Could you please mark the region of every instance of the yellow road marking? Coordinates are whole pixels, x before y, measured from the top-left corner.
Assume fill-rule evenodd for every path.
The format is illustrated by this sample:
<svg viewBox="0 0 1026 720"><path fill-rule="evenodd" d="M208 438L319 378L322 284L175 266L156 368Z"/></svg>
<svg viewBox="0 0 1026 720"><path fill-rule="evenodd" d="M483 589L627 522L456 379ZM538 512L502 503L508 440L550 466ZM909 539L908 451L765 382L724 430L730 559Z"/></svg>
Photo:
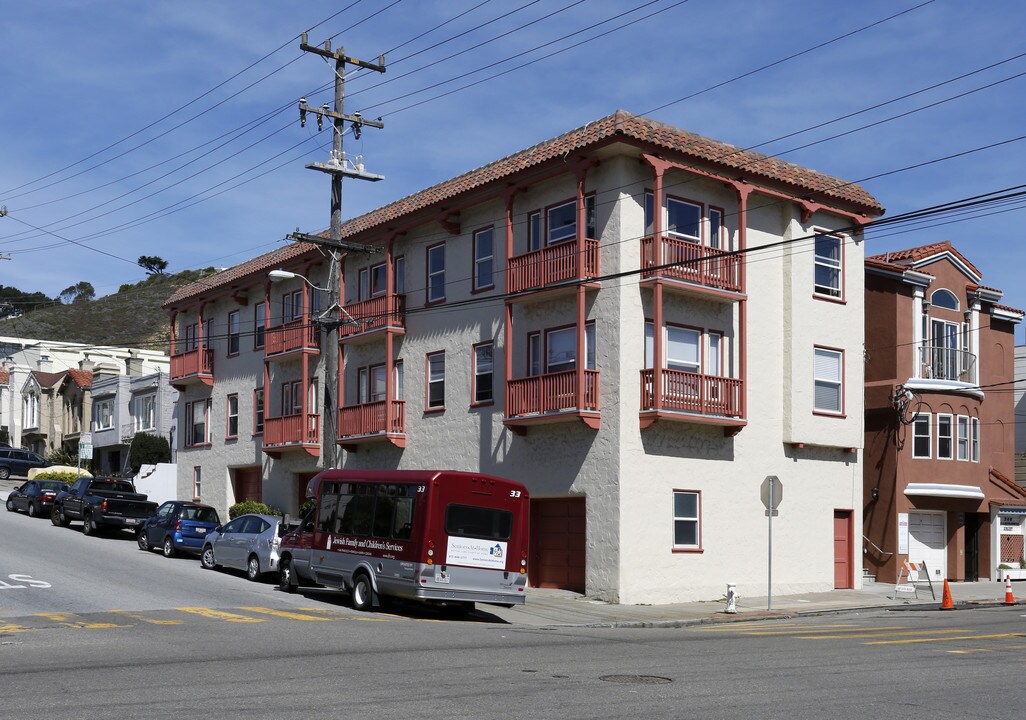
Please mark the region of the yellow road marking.
<svg viewBox="0 0 1026 720"><path fill-rule="evenodd" d="M121 625L113 623L91 623L87 622L79 616L71 613L40 613L35 616L53 620L71 628L90 629L105 629L121 627L131 627L131 625Z"/></svg>
<svg viewBox="0 0 1026 720"><path fill-rule="evenodd" d="M332 621L345 620L345 616L331 617L321 617L313 615L259 607L248 607L244 606L237 608L241 610L260 613L290 619L304 621Z"/></svg>
<svg viewBox="0 0 1026 720"><path fill-rule="evenodd" d="M730 623L726 625L702 628L697 629L700 632L738 632L744 630L735 623ZM788 624L773 624L770 629L789 628L794 628L807 627L797 623L792 623ZM858 627L857 625L847 624L841 625L834 625L818 626L821 628L829 628Z"/></svg>
<svg viewBox="0 0 1026 720"><path fill-rule="evenodd" d="M947 650L943 652L954 654L968 654L983 653L994 652L989 649L984 649L969 649Z"/></svg>
<svg viewBox="0 0 1026 720"><path fill-rule="evenodd" d="M12 633L27 632L34 629L12 624L0 624L0 635L7 633Z"/></svg>
<svg viewBox="0 0 1026 720"><path fill-rule="evenodd" d="M948 642L962 640L996 639L1007 638L1021 638L1026 636L1021 633L1002 633L1000 634L959 636L940 638L916 638L901 640L879 641L872 641L864 644L871 645L911 644L915 643L936 642Z"/></svg>
<svg viewBox="0 0 1026 720"><path fill-rule="evenodd" d="M302 607L298 609L306 612L323 614L328 616L328 619L352 621L373 622L389 622L388 618L403 619L409 619L402 616L386 613L377 613L372 617L363 617L347 615L342 614L329 609L319 608Z"/></svg>
<svg viewBox="0 0 1026 720"><path fill-rule="evenodd" d="M199 615L204 617L232 622L247 623L258 623L266 621L262 618L255 618L207 608L199 607L178 607L177 610L188 613Z"/></svg>
<svg viewBox="0 0 1026 720"><path fill-rule="evenodd" d="M764 630L742 631L745 635L785 635L794 636L819 634L832 628L826 628L822 627L778 631L776 630ZM868 627L862 626L840 626L832 632L843 633L855 633L889 631L904 630L909 626Z"/></svg>
<svg viewBox="0 0 1026 720"><path fill-rule="evenodd" d="M970 632L965 629L912 630L900 632L878 632L873 628L864 633L841 635L820 635L799 637L798 639L809 640L840 639L859 639L869 637L890 637L916 635L944 634L949 633Z"/></svg>
<svg viewBox="0 0 1026 720"><path fill-rule="evenodd" d="M178 620L151 618L139 612L122 610L112 610L108 612L124 615L133 619L150 624L161 625L178 625L183 624L184 621Z"/></svg>

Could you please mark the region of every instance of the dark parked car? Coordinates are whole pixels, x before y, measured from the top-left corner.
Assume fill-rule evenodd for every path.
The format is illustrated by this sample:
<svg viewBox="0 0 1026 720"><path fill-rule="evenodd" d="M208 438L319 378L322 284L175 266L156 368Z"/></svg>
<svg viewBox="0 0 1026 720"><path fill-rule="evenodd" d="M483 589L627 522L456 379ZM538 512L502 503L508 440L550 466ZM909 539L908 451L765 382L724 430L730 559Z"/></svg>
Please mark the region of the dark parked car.
<svg viewBox="0 0 1026 720"><path fill-rule="evenodd" d="M0 448L0 480L6 480L12 475L25 477L29 469L47 467L53 464L35 453L24 449L6 448Z"/></svg>
<svg viewBox="0 0 1026 720"><path fill-rule="evenodd" d="M278 549L281 538L287 529L280 516L253 514L246 514L238 517L211 532L204 542L201 557L201 565L208 570L222 566L245 570L249 579L255 581L265 573L278 572Z"/></svg>
<svg viewBox="0 0 1026 720"><path fill-rule="evenodd" d="M63 482L51 480L31 480L10 492L6 504L6 510L11 511L19 510L26 511L30 517L48 517L50 513L56 495L68 486Z"/></svg>
<svg viewBox="0 0 1026 720"><path fill-rule="evenodd" d="M216 509L210 506L184 501L170 501L163 504L148 518L144 522L138 533L138 544L140 549L145 551L160 547L165 557L173 557L176 553L186 552L194 554L200 553L208 533L221 524Z"/></svg>

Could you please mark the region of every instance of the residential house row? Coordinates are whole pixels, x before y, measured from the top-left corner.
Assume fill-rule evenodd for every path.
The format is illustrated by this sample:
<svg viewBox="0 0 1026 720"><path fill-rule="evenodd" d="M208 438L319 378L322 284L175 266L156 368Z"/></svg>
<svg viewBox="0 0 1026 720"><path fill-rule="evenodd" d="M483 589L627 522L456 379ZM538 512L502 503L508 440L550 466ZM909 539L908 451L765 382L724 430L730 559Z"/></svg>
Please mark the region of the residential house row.
<svg viewBox="0 0 1026 720"><path fill-rule="evenodd" d="M322 425L337 442L344 468L444 468L502 475L523 482L531 493L530 583L565 588L624 603L660 603L720 597L729 581L765 590L769 552L763 486L774 475L781 500L773 521L773 583L778 593L861 586L863 467L864 252L860 227L884 209L858 185L620 111L343 223L342 238L377 251L347 253L340 276L345 322L334 337L314 322L326 308L327 262L314 244L293 243L183 288L166 300L172 335L171 381L180 391L179 494L225 507L242 499L260 500L294 513L303 500L307 480L319 471ZM337 353L342 371L325 410L324 353ZM268 274L279 268L303 276L275 283Z"/></svg>

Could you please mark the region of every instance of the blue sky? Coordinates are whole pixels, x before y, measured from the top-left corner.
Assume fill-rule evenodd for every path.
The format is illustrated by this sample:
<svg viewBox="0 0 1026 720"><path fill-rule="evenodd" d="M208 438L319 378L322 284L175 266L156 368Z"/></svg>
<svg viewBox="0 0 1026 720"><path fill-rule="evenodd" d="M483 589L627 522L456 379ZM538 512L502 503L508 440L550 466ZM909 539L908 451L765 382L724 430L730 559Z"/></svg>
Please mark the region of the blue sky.
<svg viewBox="0 0 1026 720"><path fill-rule="evenodd" d="M0 283L52 295L84 279L103 296L145 276L134 260L141 254L164 256L172 271L209 266L229 266L276 247L296 227L311 233L328 226L328 177L303 169L306 162L326 159L330 135L298 126L296 99L330 103L331 68L320 58L299 52L298 34L308 29L314 45L331 36L353 56L370 60L386 52L386 75L360 71L348 80L346 110L384 118L385 128L345 139L347 153L363 153L368 170L387 176L383 183L346 182L343 217L357 215L622 108L742 147L752 147L848 180L863 182L892 215L1023 183L1026 149L1022 119L1026 111L1026 43L1026 4L1012 1L977 3L914 0L831 3L805 1L675 0L399 0L276 2L184 0L160 3L119 0L6 2L0 33L0 200L11 213L0 221ZM1010 205L920 228L871 232L866 242L869 255L949 239L983 271L985 284L1005 290L1005 303L1026 309L1019 205ZM896 171L960 153L959 158Z"/></svg>

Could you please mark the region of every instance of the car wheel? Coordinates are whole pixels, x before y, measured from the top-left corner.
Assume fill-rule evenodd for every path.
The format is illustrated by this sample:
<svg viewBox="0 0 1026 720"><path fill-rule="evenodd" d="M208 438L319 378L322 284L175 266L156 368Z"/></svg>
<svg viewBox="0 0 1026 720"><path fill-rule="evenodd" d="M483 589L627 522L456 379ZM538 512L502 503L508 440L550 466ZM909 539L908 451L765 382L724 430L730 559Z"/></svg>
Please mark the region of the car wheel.
<svg viewBox="0 0 1026 720"><path fill-rule="evenodd" d="M0 467L0 480L5 480L9 479L11 473L9 468L4 467Z"/></svg>
<svg viewBox="0 0 1026 720"><path fill-rule="evenodd" d="M373 589L369 578L366 574L361 572L354 577L351 595L352 604L354 608L359 611L371 611L373 604Z"/></svg>
<svg viewBox="0 0 1026 720"><path fill-rule="evenodd" d="M137 543L140 550L145 551L149 551L151 548L145 530L141 529L137 535Z"/></svg>
<svg viewBox="0 0 1026 720"><path fill-rule="evenodd" d="M172 539L170 537L166 537L162 546L163 554L166 558L171 558L175 556L176 552Z"/></svg>
<svg viewBox="0 0 1026 720"><path fill-rule="evenodd" d="M30 501L27 508L27 513L29 517L35 517L38 515L38 511L34 502Z"/></svg>
<svg viewBox="0 0 1026 720"><path fill-rule="evenodd" d="M215 559L213 547L207 544L203 549L201 556L201 566L206 569L214 570L217 566Z"/></svg>
<svg viewBox="0 0 1026 720"><path fill-rule="evenodd" d="M280 562L279 577L279 590L288 593L295 593L298 587L298 583L291 561L287 559Z"/></svg>
<svg viewBox="0 0 1026 720"><path fill-rule="evenodd" d="M6 502L6 507L7 511L12 512L15 510L13 502L9 497Z"/></svg>
<svg viewBox="0 0 1026 720"><path fill-rule="evenodd" d="M84 535L90 536L96 534L97 527L93 520L92 513L85 513L83 516L83 524L82 531Z"/></svg>
<svg viewBox="0 0 1026 720"><path fill-rule="evenodd" d="M259 561L256 555L252 555L248 558L247 565L247 578L251 581L256 581L260 578L261 572Z"/></svg>

